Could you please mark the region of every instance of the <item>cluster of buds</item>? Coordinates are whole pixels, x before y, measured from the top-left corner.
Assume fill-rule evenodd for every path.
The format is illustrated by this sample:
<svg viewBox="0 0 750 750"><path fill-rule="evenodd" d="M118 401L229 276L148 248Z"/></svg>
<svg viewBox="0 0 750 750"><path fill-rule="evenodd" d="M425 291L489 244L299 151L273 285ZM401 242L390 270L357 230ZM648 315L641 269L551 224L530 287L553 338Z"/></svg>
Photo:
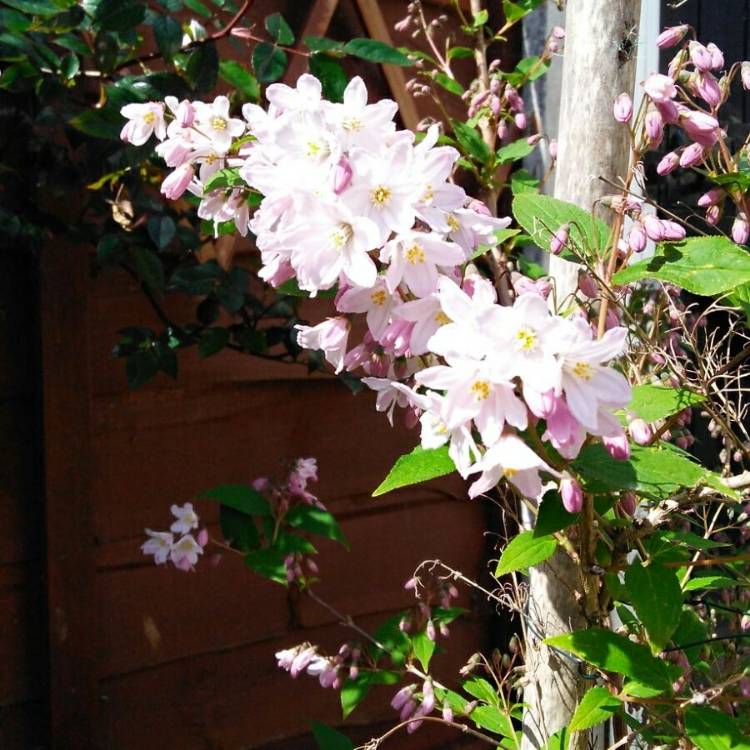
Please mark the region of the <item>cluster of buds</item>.
<svg viewBox="0 0 750 750"><path fill-rule="evenodd" d="M436 700L432 680L428 678L422 684L421 688L416 684L407 685L399 690L394 696L391 702L392 708L399 712L400 722L407 722L407 732L412 733L418 729L423 722L423 717L430 715L436 709ZM446 705L443 710L443 719L447 721L453 721L452 711Z"/></svg>
<svg viewBox="0 0 750 750"><path fill-rule="evenodd" d="M457 598L459 593L456 587L448 578L437 576L428 577L411 577L404 585L404 589L413 592L418 602L403 616L399 624L400 629L406 633L414 633L424 631L430 640L435 641L438 632L444 637L449 636L449 629L446 623L442 622L438 623L437 628L433 617L433 607L439 607L449 610L453 600Z"/></svg>
<svg viewBox="0 0 750 750"><path fill-rule="evenodd" d="M253 489L262 494L270 503L275 515L284 515L295 501L300 501L306 504L325 510L323 503L313 494L309 491L308 482L318 482L316 458L299 458L292 462L285 477L281 482L274 482L270 477L259 477L252 482Z"/></svg>
<svg viewBox="0 0 750 750"><path fill-rule="evenodd" d="M359 673L359 662L361 658L361 650L359 646L346 643L341 646L337 654L333 656L327 656L319 653L318 647L306 642L288 649L281 650L275 654L279 668L289 672L292 678L296 678L300 674L304 672L309 676L318 678L319 684L325 688L339 689L346 678L356 679Z"/></svg>
<svg viewBox="0 0 750 750"><path fill-rule="evenodd" d="M154 556L154 562L159 565L171 562L177 569L185 572L192 571L209 540L207 529L202 527L195 536L192 532L199 527L199 519L191 503L186 503L182 506L172 504L171 511L176 520L171 524L169 531L154 531L150 529L145 529L148 539L141 547L143 554Z"/></svg>

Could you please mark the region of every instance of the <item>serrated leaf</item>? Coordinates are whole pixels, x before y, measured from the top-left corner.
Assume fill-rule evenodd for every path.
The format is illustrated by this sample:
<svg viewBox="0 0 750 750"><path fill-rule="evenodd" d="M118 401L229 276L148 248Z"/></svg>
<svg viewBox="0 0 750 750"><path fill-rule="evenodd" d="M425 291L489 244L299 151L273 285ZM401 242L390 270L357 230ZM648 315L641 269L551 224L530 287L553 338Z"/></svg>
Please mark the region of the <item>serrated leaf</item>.
<svg viewBox="0 0 750 750"><path fill-rule="evenodd" d="M543 536L535 537L533 531L524 531L509 542L504 549L494 573L496 578L511 572L523 570L538 564L552 556L557 546L557 540L552 536Z"/></svg>
<svg viewBox="0 0 750 750"><path fill-rule="evenodd" d="M271 516L270 506L266 498L250 486L237 484L228 484L211 488L200 493L199 498L214 500L226 506L248 515Z"/></svg>
<svg viewBox="0 0 750 750"><path fill-rule="evenodd" d="M269 42L263 42L255 46L252 56L252 65L258 80L262 83L271 83L281 78L286 70L287 62L287 56L285 52Z"/></svg>
<svg viewBox="0 0 750 750"><path fill-rule="evenodd" d="M408 486L446 475L455 471L455 466L448 453L448 448L424 449L417 447L410 453L400 457L381 484L373 491L372 496L377 497L398 488Z"/></svg>
<svg viewBox="0 0 750 750"><path fill-rule="evenodd" d="M348 548L348 543L338 523L332 514L322 509L308 505L299 505L292 507L284 518L290 526L310 532L338 542Z"/></svg>
<svg viewBox="0 0 750 750"><path fill-rule="evenodd" d="M523 18L535 8L540 5L543 0L515 0L515 2L508 0L503 0L503 11L507 22L514 22Z"/></svg>
<svg viewBox="0 0 750 750"><path fill-rule="evenodd" d="M750 281L750 253L723 237L711 236L690 238L680 242L665 242L658 245L653 257L635 263L620 271L613 278L613 284L622 285L650 278L672 283L694 294L705 296L714 296L730 291Z"/></svg>
<svg viewBox="0 0 750 750"><path fill-rule="evenodd" d="M583 697L574 714L569 725L570 731L580 731L594 726L610 718L621 707L622 702L605 688L596 686L589 689Z"/></svg>
<svg viewBox="0 0 750 750"><path fill-rule="evenodd" d="M251 569L263 577L284 585L288 584L286 573L285 557L287 553L276 549L263 548L265 549L252 550L245 554L244 561Z"/></svg>
<svg viewBox="0 0 750 750"><path fill-rule="evenodd" d="M353 750L354 744L348 737L334 729L318 722L312 722L312 732L319 750Z"/></svg>
<svg viewBox="0 0 750 750"><path fill-rule="evenodd" d="M750 741L741 729L734 717L727 713L708 706L689 706L685 709L684 717L685 732L694 745L701 750L750 750Z"/></svg>
<svg viewBox="0 0 750 750"><path fill-rule="evenodd" d="M294 33L284 18L280 13L275 13L266 17L264 23L266 29L273 39L278 43L285 46L289 46L293 44L295 40Z"/></svg>
<svg viewBox="0 0 750 750"><path fill-rule="evenodd" d="M530 144L526 138L521 138L498 149L495 156L497 164L501 165L522 159L534 150L536 144Z"/></svg>
<svg viewBox="0 0 750 750"><path fill-rule="evenodd" d="M651 654L647 647L633 642L623 636L602 628L591 628L548 638L544 641L549 645L565 650L576 655L597 667L603 670L625 675L661 693L670 690L671 680L665 663Z"/></svg>
<svg viewBox="0 0 750 750"><path fill-rule="evenodd" d="M254 102L259 100L260 96L260 87L258 81L252 73L237 61L231 60L222 60L219 64L219 76L242 94L244 98Z"/></svg>
<svg viewBox="0 0 750 750"><path fill-rule="evenodd" d="M224 168L211 175L203 186L204 194L216 189L221 189L239 187L247 187L247 182L239 175L239 168Z"/></svg>
<svg viewBox="0 0 750 750"><path fill-rule="evenodd" d="M559 493L552 491L545 494L539 507L538 513L533 531L535 537L543 537L564 529L577 522L579 514L573 514L568 512L564 507Z"/></svg>
<svg viewBox="0 0 750 750"><path fill-rule="evenodd" d="M656 563L645 565L637 563L629 566L625 573L625 586L633 606L648 635L649 640L656 652L661 651L669 642L680 621L682 606L682 594L676 572Z"/></svg>
<svg viewBox="0 0 750 750"><path fill-rule="evenodd" d="M648 422L654 422L663 419L704 401L705 397L700 394L686 388L673 388L665 386L652 384L635 385L632 390L632 400L626 409L632 413Z"/></svg>
<svg viewBox="0 0 750 750"><path fill-rule="evenodd" d="M479 677L475 677L466 681L462 684L462 688L470 695L479 700L491 705L499 706L499 697L496 689L485 679Z"/></svg>
<svg viewBox="0 0 750 750"><path fill-rule="evenodd" d="M528 192L515 195L513 202L513 214L517 221L539 247L549 252L552 237L564 224L569 226L568 244L583 256L590 255L605 247L609 236L609 228L600 220L595 218L588 212L573 204L558 200L550 196ZM571 260L578 260L578 256L569 250L563 250L561 257Z"/></svg>
<svg viewBox="0 0 750 750"><path fill-rule="evenodd" d="M343 48L346 53L372 62L384 64L392 64L402 66L410 66L414 63L403 52L389 45L377 40L365 38L356 38L347 42Z"/></svg>
<svg viewBox="0 0 750 750"><path fill-rule="evenodd" d="M479 132L473 127L465 123L455 120L451 120L451 124L455 135L458 142L465 152L481 163L487 162L490 157L490 150Z"/></svg>
<svg viewBox="0 0 750 750"><path fill-rule="evenodd" d="M511 175L511 190L514 195L528 192L537 193L541 181L525 169L517 169Z"/></svg>
<svg viewBox="0 0 750 750"><path fill-rule="evenodd" d="M429 669L429 665L436 648L435 642L428 637L425 631L420 631L412 637L411 641L413 653L426 673Z"/></svg>
<svg viewBox="0 0 750 750"><path fill-rule="evenodd" d="M491 732L507 737L513 737L515 733L512 722L509 716L496 706L486 705L480 705L471 712L470 717L478 727L488 730Z"/></svg>
<svg viewBox="0 0 750 750"><path fill-rule="evenodd" d="M736 579L726 576L709 574L692 578L686 582L682 590L686 592L698 590L711 590L736 587L740 584Z"/></svg>

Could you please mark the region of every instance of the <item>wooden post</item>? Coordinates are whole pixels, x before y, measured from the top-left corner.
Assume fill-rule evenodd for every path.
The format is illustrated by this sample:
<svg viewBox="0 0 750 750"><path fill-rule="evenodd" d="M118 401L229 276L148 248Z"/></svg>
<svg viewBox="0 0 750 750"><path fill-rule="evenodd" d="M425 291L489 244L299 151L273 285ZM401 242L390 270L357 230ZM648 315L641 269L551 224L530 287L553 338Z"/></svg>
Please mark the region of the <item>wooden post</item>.
<svg viewBox="0 0 750 750"><path fill-rule="evenodd" d="M629 149L627 128L614 120L612 110L614 98L621 92L633 92L641 0L569 0L566 12L566 34L554 197L591 209L596 200L612 190L599 179L600 175L614 181L626 172ZM527 677L524 700L528 707L524 719L523 750L536 750L545 746L550 735L568 724L580 697L591 684L582 679L575 664L550 651L541 640L546 637L587 626L575 593L582 590L579 572L563 552L559 552L545 564L532 570L529 577L528 638L526 659ZM578 265L551 256L549 273L554 280L558 305L577 290ZM581 734L570 747L595 747L602 743Z"/></svg>
<svg viewBox="0 0 750 750"><path fill-rule="evenodd" d="M89 414L90 397L86 316L86 306L89 260L88 248L74 246L57 239L43 246L41 258L41 313L44 409L44 452L49 628L51 732L54 750L92 750L102 746L97 742L98 686L98 612L95 589L96 577L95 549L91 524Z"/></svg>

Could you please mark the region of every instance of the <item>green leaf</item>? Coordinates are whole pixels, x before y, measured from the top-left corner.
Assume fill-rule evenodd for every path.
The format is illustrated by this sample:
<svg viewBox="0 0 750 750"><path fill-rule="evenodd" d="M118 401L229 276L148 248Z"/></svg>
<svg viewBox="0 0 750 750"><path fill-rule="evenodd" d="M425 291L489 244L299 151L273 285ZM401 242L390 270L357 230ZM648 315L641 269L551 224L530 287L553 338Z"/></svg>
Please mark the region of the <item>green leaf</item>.
<svg viewBox="0 0 750 750"><path fill-rule="evenodd" d="M490 705L499 706L499 697L496 689L485 679L478 677L474 677L464 682L462 688L470 695Z"/></svg>
<svg viewBox="0 0 750 750"><path fill-rule="evenodd" d="M514 86L519 87L528 82L534 81L544 75L550 67L550 63L549 59L544 59L537 56L530 56L520 60L515 69L504 77Z"/></svg>
<svg viewBox="0 0 750 750"><path fill-rule="evenodd" d="M150 350L138 351L128 356L126 363L126 375L128 386L131 390L135 390L149 381L156 375L159 370L159 361L154 351Z"/></svg>
<svg viewBox="0 0 750 750"><path fill-rule="evenodd" d="M728 497L738 498L737 493L726 486L718 475L705 469L676 450L667 446L657 447L631 446L631 458L625 462L613 459L601 444L585 446L572 465L583 480L587 490L591 492L611 492L631 489L652 497L661 499L669 496L683 487L692 487L702 484L712 487Z"/></svg>
<svg viewBox="0 0 750 750"><path fill-rule="evenodd" d="M653 422L668 417L705 400L704 396L686 388L673 388L660 385L647 384L633 386L633 398L626 409L648 422Z"/></svg>
<svg viewBox="0 0 750 750"><path fill-rule="evenodd" d="M340 55L344 55L344 43L323 37L311 36L305 36L303 39L304 44L308 47L310 51L314 53L323 52L328 52L337 53Z"/></svg>
<svg viewBox="0 0 750 750"><path fill-rule="evenodd" d="M176 232L176 225L172 218L163 214L154 214L149 217L147 224L147 230L148 234L155 246L159 249L163 249L168 246L174 237Z"/></svg>
<svg viewBox="0 0 750 750"><path fill-rule="evenodd" d="M483 9L473 14L472 21L473 19L473 28L478 29L485 25L488 22L489 16L488 10Z"/></svg>
<svg viewBox="0 0 750 750"><path fill-rule="evenodd" d="M384 671L377 672L361 672L356 679L347 679L342 688L340 697L343 713L343 718L347 718L351 713L367 695L371 687L376 684L387 685L392 685L399 682L399 676L395 673Z"/></svg>
<svg viewBox="0 0 750 750"><path fill-rule="evenodd" d="M724 237L712 236L691 238L678 242L665 242L658 245L653 257L635 263L615 274L612 281L618 285L628 284L647 278L652 278L672 283L694 294L706 296L718 295L732 290L750 281L750 254Z"/></svg>
<svg viewBox="0 0 750 750"><path fill-rule="evenodd" d="M741 729L734 717L727 713L708 706L689 706L685 709L684 716L685 732L690 740L701 750L750 750L750 742Z"/></svg>
<svg viewBox="0 0 750 750"><path fill-rule="evenodd" d="M295 40L294 33L286 21L280 13L275 13L266 17L264 23L266 29L271 36L277 43L285 46L289 46L293 44Z"/></svg>
<svg viewBox="0 0 750 750"><path fill-rule="evenodd" d="M204 194L213 190L238 187L247 187L247 183L239 174L239 168L224 168L214 173L204 184Z"/></svg>
<svg viewBox="0 0 750 750"><path fill-rule="evenodd" d="M15 9L31 15L46 16L58 15L62 9L49 0L3 0L4 4Z"/></svg>
<svg viewBox="0 0 750 750"><path fill-rule="evenodd" d="M535 148L535 144L529 144L527 138L521 138L509 144L498 149L495 155L497 164L501 165L522 159L532 152Z"/></svg>
<svg viewBox="0 0 750 750"><path fill-rule="evenodd" d="M594 726L609 719L621 707L622 703L618 698L610 693L606 688L597 686L590 688L583 697L574 714L569 725L570 731L580 731Z"/></svg>
<svg viewBox="0 0 750 750"><path fill-rule="evenodd" d="M145 16L146 8L144 4L127 0L101 0L97 3L92 20L100 29L109 31L124 32L132 29L142 22Z"/></svg>
<svg viewBox="0 0 750 750"><path fill-rule="evenodd" d="M490 150L481 135L476 129L465 123L455 120L451 120L451 124L457 140L465 152L481 163L487 162L490 157Z"/></svg>
<svg viewBox="0 0 750 750"><path fill-rule="evenodd" d="M297 297L309 298L311 293L300 289L297 280L294 278L283 283L277 287L277 293ZM323 290L317 293L317 299L333 299L336 295L338 290L336 286L331 289Z"/></svg>
<svg viewBox="0 0 750 750"><path fill-rule="evenodd" d="M386 654L389 656L395 666L404 666L411 648L410 639L399 627L404 613L399 613L382 623L373 634L373 638L385 648L373 647L371 651L372 658L376 661Z"/></svg>
<svg viewBox="0 0 750 750"><path fill-rule="evenodd" d="M211 18L213 15L213 11L207 7L204 3L199 0L184 0L184 4L191 10L205 18Z"/></svg>
<svg viewBox="0 0 750 750"><path fill-rule="evenodd" d="M377 40L365 38L356 38L349 41L345 44L343 49L346 53L372 62L384 64L392 64L402 66L411 66L413 63L409 57L399 50L389 45Z"/></svg>
<svg viewBox="0 0 750 750"><path fill-rule="evenodd" d="M448 60L459 59L473 57L475 53L474 50L467 47L458 46L456 47L452 47L448 50L447 57Z"/></svg>
<svg viewBox="0 0 750 750"><path fill-rule="evenodd" d="M634 643L627 638L606 629L598 628L592 628L547 638L545 642L549 645L571 652L602 670L613 672L627 676L661 693L670 690L671 680L665 663L651 654L647 647Z"/></svg>
<svg viewBox="0 0 750 750"><path fill-rule="evenodd" d="M221 351L225 347L229 340L229 331L225 328L218 327L216 328L208 328L201 333L198 345L198 353L200 358L206 358Z"/></svg>
<svg viewBox="0 0 750 750"><path fill-rule="evenodd" d="M377 497L395 489L419 483L450 474L455 470L455 466L448 453L448 447L443 447L427 450L417 447L411 453L401 456L396 462L382 483L373 491L372 496Z"/></svg>
<svg viewBox="0 0 750 750"><path fill-rule="evenodd" d="M441 72L436 72L434 75L434 80L443 88L457 96L462 96L465 91L464 87L456 80Z"/></svg>
<svg viewBox="0 0 750 750"><path fill-rule="evenodd" d="M244 559L247 566L263 577L267 578L283 585L287 585L287 581L285 559L288 553L275 549L265 548L263 549L252 550L246 554Z"/></svg>
<svg viewBox="0 0 750 750"><path fill-rule="evenodd" d="M267 42L262 42L255 47L252 56L252 62L253 68L258 79L262 83L271 83L281 78L286 70L287 62L287 57L285 52L272 44Z"/></svg>
<svg viewBox="0 0 750 750"><path fill-rule="evenodd" d="M708 624L699 617L692 607L684 607L680 622L673 636L674 643L682 647L685 654L690 664L694 665L701 660L701 653L704 647L703 644L694 646L687 646L692 643L696 644L700 643L708 637Z"/></svg>
<svg viewBox="0 0 750 750"><path fill-rule="evenodd" d="M354 744L348 737L334 729L318 722L312 722L312 732L317 745L320 750L354 750Z"/></svg>
<svg viewBox="0 0 750 750"><path fill-rule="evenodd" d="M259 547L259 535L253 518L228 506L220 506L219 520L221 531L224 539L231 543L232 547L243 552L248 552Z"/></svg>
<svg viewBox="0 0 750 750"><path fill-rule="evenodd" d="M503 0L503 7L505 18L507 22L514 22L521 19L543 2L543 0L517 0L513 2L510 0Z"/></svg>
<svg viewBox="0 0 750 750"><path fill-rule="evenodd" d="M285 517L290 526L310 532L338 542L348 549L349 545L339 525L332 514L320 508L300 504L291 508Z"/></svg>
<svg viewBox="0 0 750 750"><path fill-rule="evenodd" d="M101 109L87 109L69 121L70 125L81 132L94 137L109 140L117 140L124 123L122 116L114 109L110 107L105 107Z"/></svg>
<svg viewBox="0 0 750 750"><path fill-rule="evenodd" d="M649 566L638 563L628 566L625 575L625 586L631 602L648 635L649 640L656 652L666 647L680 620L682 608L682 594L676 571L652 562Z"/></svg>
<svg viewBox="0 0 750 750"><path fill-rule="evenodd" d="M552 536L545 536L535 537L534 531L524 531L509 542L503 551L495 571L495 578L511 572L523 570L536 565L552 556L557 546L557 540Z"/></svg>
<svg viewBox="0 0 750 750"><path fill-rule="evenodd" d="M540 181L525 169L517 169L511 175L511 190L514 195L531 192L532 193L538 192Z"/></svg>
<svg viewBox="0 0 750 750"><path fill-rule="evenodd" d="M543 750L568 750L569 740L569 730L567 725L550 736L549 740Z"/></svg>
<svg viewBox="0 0 750 750"><path fill-rule="evenodd" d="M562 530L577 522L579 514L574 514L570 513L564 508L560 494L554 491L550 491L545 494L541 502L533 531L533 535L537 538L546 536Z"/></svg>
<svg viewBox="0 0 750 750"><path fill-rule="evenodd" d="M182 29L179 22L169 15L161 15L154 20L153 29L155 40L160 51L165 59L170 60L176 52L180 51L182 39Z"/></svg>
<svg viewBox="0 0 750 750"><path fill-rule="evenodd" d="M473 253L470 260L473 260L483 255L494 248L502 244L513 237L519 234L521 230L506 228L504 229L496 230L494 233L494 241L490 244L481 244Z"/></svg>
<svg viewBox="0 0 750 750"><path fill-rule="evenodd" d="M609 230L605 223L595 218L588 212L573 204L558 200L550 196L527 192L515 196L513 202L513 214L517 221L539 247L549 252L552 236L564 225L569 225L569 235L568 244L576 249L580 255L589 256L605 247L608 240ZM572 260L578 260L578 256L565 248L560 257Z"/></svg>
<svg viewBox="0 0 750 750"><path fill-rule="evenodd" d="M257 102L260 97L260 87L258 81L250 71L238 62L233 60L222 60L219 64L219 76L242 94L244 98L250 101Z"/></svg>
<svg viewBox="0 0 750 750"><path fill-rule="evenodd" d="M70 53L62 59L60 67L60 72L66 80L71 80L76 76L80 68L80 61L77 55Z"/></svg>
<svg viewBox="0 0 750 750"><path fill-rule="evenodd" d="M197 92L206 92L214 88L217 78L219 66L219 60L215 42L209 42L195 49L190 53L185 70L186 77Z"/></svg>
<svg viewBox="0 0 750 750"><path fill-rule="evenodd" d="M324 97L330 101L339 102L343 101L343 93L347 85L348 81L346 73L340 63L334 58L326 54L312 54L309 60L310 73L316 77L321 83Z"/></svg>
<svg viewBox="0 0 750 750"><path fill-rule="evenodd" d="M136 268L136 270L143 284L152 292L161 292L164 288L164 272L161 260L154 252L138 246L131 248L131 252Z"/></svg>
<svg viewBox="0 0 750 750"><path fill-rule="evenodd" d="M726 576L709 574L695 577L687 581L683 588L685 592L700 590L711 590L736 587L740 584L736 579Z"/></svg>
<svg viewBox="0 0 750 750"><path fill-rule="evenodd" d="M435 642L429 638L424 630L414 635L411 640L413 653L426 673L429 669L429 665L436 648Z"/></svg>
<svg viewBox="0 0 750 750"><path fill-rule="evenodd" d="M515 732L512 722L509 716L496 706L486 705L480 705L471 712L470 717L475 723L479 727L500 735L508 737L515 737Z"/></svg>
<svg viewBox="0 0 750 750"><path fill-rule="evenodd" d="M248 515L271 516L270 506L265 497L248 485L231 484L210 488L199 494L200 498L218 501L223 505Z"/></svg>

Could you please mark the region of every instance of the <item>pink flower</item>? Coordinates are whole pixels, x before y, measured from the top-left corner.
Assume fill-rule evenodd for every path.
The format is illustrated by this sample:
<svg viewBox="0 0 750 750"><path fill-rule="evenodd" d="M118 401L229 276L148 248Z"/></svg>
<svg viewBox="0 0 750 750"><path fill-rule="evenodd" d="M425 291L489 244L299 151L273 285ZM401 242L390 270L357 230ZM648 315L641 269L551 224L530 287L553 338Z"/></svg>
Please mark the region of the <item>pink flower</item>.
<svg viewBox="0 0 750 750"><path fill-rule="evenodd" d="M662 74L651 74L643 84L646 94L655 102L666 102L674 98L677 92L674 81L669 77Z"/></svg>
<svg viewBox="0 0 750 750"><path fill-rule="evenodd" d="M633 103L631 97L626 93L621 93L615 100L613 108L614 118L621 123L627 123L631 118L633 110Z"/></svg>
<svg viewBox="0 0 750 750"><path fill-rule="evenodd" d="M576 513L580 512L583 504L583 495L582 490L578 482L570 476L564 475L560 483L559 489L564 507L570 513Z"/></svg>
<svg viewBox="0 0 750 750"><path fill-rule="evenodd" d="M706 155L704 147L698 143L694 143L685 148L680 156L679 164L683 167L690 167L700 163L704 160Z"/></svg>
<svg viewBox="0 0 750 750"><path fill-rule="evenodd" d="M199 521L197 514L195 512L191 503L186 503L181 507L174 504L169 508L177 520L171 524L170 531L177 534L185 534L198 527Z"/></svg>
<svg viewBox="0 0 750 750"><path fill-rule="evenodd" d="M666 28L656 39L656 44L661 48L668 48L677 45L685 36L689 28L687 24L680 25Z"/></svg>
<svg viewBox="0 0 750 750"><path fill-rule="evenodd" d="M191 163L184 163L167 176L163 181L160 189L167 199L172 200L176 200L182 196L194 178L195 170Z"/></svg>
<svg viewBox="0 0 750 750"><path fill-rule="evenodd" d="M300 346L307 349L323 351L326 359L335 369L336 374L342 371L350 327L349 321L341 316L328 319L313 327L301 325L297 325L297 341Z"/></svg>
<svg viewBox="0 0 750 750"><path fill-rule="evenodd" d="M675 152L669 152L659 162L656 168L657 173L661 176L664 176L670 173L680 165L680 156Z"/></svg>
<svg viewBox="0 0 750 750"><path fill-rule="evenodd" d="M141 547L142 552L147 555L153 555L155 564L165 564L172 550L174 538L172 533L166 532L157 532L149 529L145 529L147 535L150 537Z"/></svg>
<svg viewBox="0 0 750 750"><path fill-rule="evenodd" d="M140 146L146 143L153 133L160 141L166 137L166 125L164 119L164 107L163 103L149 102L147 103L133 103L123 106L120 111L121 115L129 120L122 129L120 136L121 140L136 146Z"/></svg>
<svg viewBox="0 0 750 750"><path fill-rule="evenodd" d="M750 233L750 226L744 212L738 212L731 229L731 234L734 242L740 245L747 244Z"/></svg>
<svg viewBox="0 0 750 750"><path fill-rule="evenodd" d="M697 79L695 84L695 88L699 96L713 109L719 106L722 100L722 93L718 82L711 73L707 72L706 73L698 74Z"/></svg>
<svg viewBox="0 0 750 750"><path fill-rule="evenodd" d="M191 534L186 534L172 546L170 553L170 558L175 567L186 572L193 569L198 560L198 556L203 554L203 548Z"/></svg>
<svg viewBox="0 0 750 750"><path fill-rule="evenodd" d="M723 68L725 63L723 53L721 49L717 47L717 45L711 42L706 45L706 49L709 51L711 58L711 66L713 70L719 70Z"/></svg>
<svg viewBox="0 0 750 750"><path fill-rule="evenodd" d="M680 123L687 134L694 140L704 146L711 146L716 142L719 125L717 119L700 111L689 111L680 115Z"/></svg>

